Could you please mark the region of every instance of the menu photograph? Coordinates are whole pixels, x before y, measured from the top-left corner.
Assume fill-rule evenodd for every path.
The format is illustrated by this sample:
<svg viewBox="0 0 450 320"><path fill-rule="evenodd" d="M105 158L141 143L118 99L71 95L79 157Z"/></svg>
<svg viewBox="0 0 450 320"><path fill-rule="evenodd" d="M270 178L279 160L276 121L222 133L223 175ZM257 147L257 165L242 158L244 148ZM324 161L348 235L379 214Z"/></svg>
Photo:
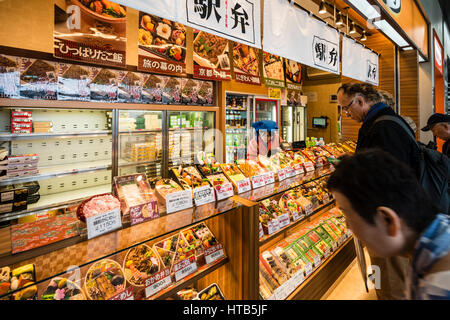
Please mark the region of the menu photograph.
<svg viewBox="0 0 450 320"><path fill-rule="evenodd" d="M251 84L260 85L261 83L259 65L259 49L254 48L247 45L242 44L238 43L233 43L233 49L232 53L233 59L233 66L234 76L236 81Z"/></svg>
<svg viewBox="0 0 450 320"><path fill-rule="evenodd" d="M270 87L285 88L285 80L283 64L283 59L280 57L271 53L263 52L263 60L262 58L263 66L263 73L265 85Z"/></svg>
<svg viewBox="0 0 450 320"><path fill-rule="evenodd" d="M285 73L286 83L286 87L287 89L296 90L301 90L302 80L302 69L301 64L295 61L288 59L284 59Z"/></svg>

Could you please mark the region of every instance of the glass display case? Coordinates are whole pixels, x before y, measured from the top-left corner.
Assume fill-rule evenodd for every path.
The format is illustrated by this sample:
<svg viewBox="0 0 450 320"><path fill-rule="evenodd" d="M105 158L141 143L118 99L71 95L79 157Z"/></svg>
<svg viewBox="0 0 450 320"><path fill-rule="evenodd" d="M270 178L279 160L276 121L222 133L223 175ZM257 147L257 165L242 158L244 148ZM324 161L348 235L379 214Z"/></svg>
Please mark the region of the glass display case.
<svg viewBox="0 0 450 320"><path fill-rule="evenodd" d="M278 115L278 100L269 99L265 99L255 98L255 121L267 120L271 120L276 122L279 126Z"/></svg>
<svg viewBox="0 0 450 320"><path fill-rule="evenodd" d="M118 174L119 176L137 173L145 173L149 177L155 177L162 176L163 124L163 111L149 111L119 110L119 133Z"/></svg>

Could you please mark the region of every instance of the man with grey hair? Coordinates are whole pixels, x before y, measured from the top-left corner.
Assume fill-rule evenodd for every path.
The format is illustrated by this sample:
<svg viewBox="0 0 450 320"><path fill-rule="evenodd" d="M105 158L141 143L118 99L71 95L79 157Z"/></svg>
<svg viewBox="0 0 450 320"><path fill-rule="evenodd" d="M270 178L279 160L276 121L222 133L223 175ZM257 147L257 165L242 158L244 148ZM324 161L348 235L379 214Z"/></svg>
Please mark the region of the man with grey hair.
<svg viewBox="0 0 450 320"><path fill-rule="evenodd" d="M425 131L423 132L431 130L434 136L439 138L445 141L442 149L442 153L449 157L450 157L450 115L438 113L435 113L429 117L427 122L427 126L426 126L420 130Z"/></svg>

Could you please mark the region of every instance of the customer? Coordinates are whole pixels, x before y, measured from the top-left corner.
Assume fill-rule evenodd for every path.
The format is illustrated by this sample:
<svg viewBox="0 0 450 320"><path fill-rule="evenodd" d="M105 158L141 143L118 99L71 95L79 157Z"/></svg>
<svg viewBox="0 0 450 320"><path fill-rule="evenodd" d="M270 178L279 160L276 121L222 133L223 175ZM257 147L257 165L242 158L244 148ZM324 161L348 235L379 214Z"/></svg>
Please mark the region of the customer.
<svg viewBox="0 0 450 320"><path fill-rule="evenodd" d="M401 119L392 108L388 107L383 101L383 96L375 87L369 84L349 83L341 86L338 90L338 103L347 114L354 120L363 124L359 130L356 153L368 148L379 148L389 153L410 167L418 176L419 172L419 151L417 146L408 135L408 133L398 124L392 121L381 121L374 123L376 119L384 115L389 115L397 117ZM404 289L404 281L409 262L407 258L394 256L387 258L381 257L369 249L368 251L372 264L379 266L382 277L381 289L376 289L376 293L379 299L393 300L402 298Z"/></svg>
<svg viewBox="0 0 450 320"><path fill-rule="evenodd" d="M280 151L280 145L282 141L278 133L278 127L275 121L269 120L263 120L252 123L252 126L255 130L255 135L249 144L248 149L248 159L252 160L256 160L259 154L268 157Z"/></svg>
<svg viewBox="0 0 450 320"><path fill-rule="evenodd" d="M391 257L403 255L410 258L411 262L406 282L405 299L450 299L450 216L439 213L433 202L428 197L414 175L410 168L386 152L379 150L367 150L342 159L329 179L327 188L331 191L346 218L346 223L353 233L357 237L369 248L380 256Z"/></svg>
<svg viewBox="0 0 450 320"><path fill-rule="evenodd" d="M439 138L445 141L442 149L442 153L449 157L450 157L450 115L438 113L435 113L429 117L427 122L427 126L421 129L423 132L431 130L434 136Z"/></svg>

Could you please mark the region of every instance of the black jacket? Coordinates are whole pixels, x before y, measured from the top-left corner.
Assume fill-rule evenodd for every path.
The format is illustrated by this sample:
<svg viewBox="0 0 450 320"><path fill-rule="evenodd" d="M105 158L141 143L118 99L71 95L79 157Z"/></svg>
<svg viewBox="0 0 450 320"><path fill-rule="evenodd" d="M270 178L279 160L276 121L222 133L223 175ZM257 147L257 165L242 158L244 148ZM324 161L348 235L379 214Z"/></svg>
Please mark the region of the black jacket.
<svg viewBox="0 0 450 320"><path fill-rule="evenodd" d="M417 176L419 171L419 149L407 132L398 124L392 121L380 121L374 124L375 120L383 115L392 115L399 118L409 126L405 121L390 108L384 108L379 111L372 117L363 123L359 131L356 151L360 151L364 149L373 148L379 148L389 153L412 168ZM411 128L411 132L414 133Z"/></svg>
<svg viewBox="0 0 450 320"><path fill-rule="evenodd" d="M450 140L447 140L444 144L442 149L442 153L446 155L446 156L450 158Z"/></svg>

